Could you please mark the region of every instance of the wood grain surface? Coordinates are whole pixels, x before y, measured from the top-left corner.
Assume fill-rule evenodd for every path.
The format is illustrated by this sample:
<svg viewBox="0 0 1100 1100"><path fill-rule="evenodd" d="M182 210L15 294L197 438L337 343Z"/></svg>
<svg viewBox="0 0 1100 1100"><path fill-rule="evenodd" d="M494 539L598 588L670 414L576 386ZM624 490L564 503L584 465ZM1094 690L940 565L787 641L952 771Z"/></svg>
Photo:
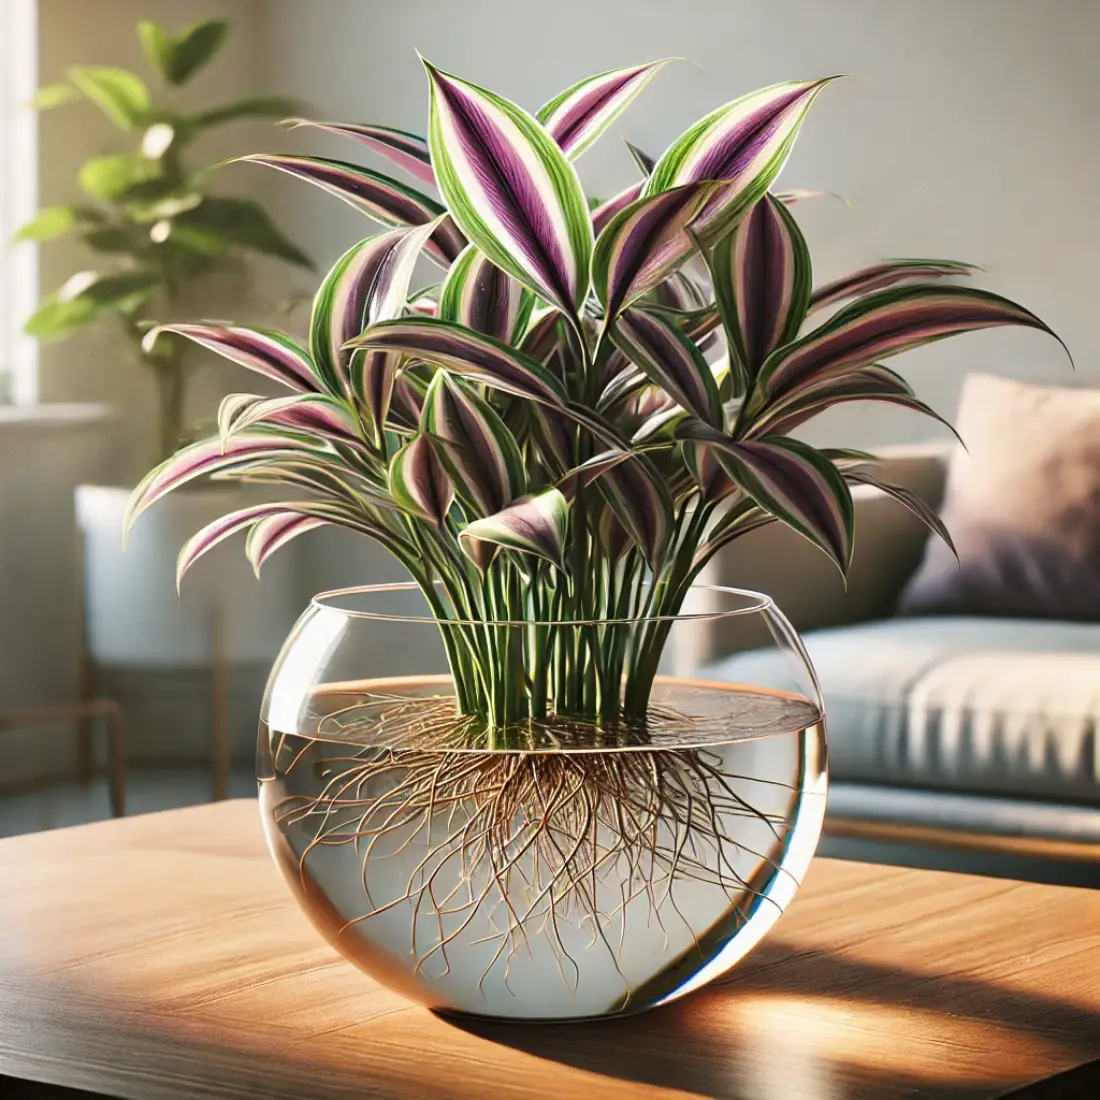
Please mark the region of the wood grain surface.
<svg viewBox="0 0 1100 1100"><path fill-rule="evenodd" d="M605 1100L710 1096L751 1100L845 1100L857 1097L996 1097L1100 1057L1100 892L819 859L791 908L765 942L722 983L645 1016L601 1023L532 1026L462 1023L440 1018L375 984L335 956L299 914L265 852L255 802L234 801L0 841L0 1074L139 1100L291 1100L362 1097Z"/></svg>

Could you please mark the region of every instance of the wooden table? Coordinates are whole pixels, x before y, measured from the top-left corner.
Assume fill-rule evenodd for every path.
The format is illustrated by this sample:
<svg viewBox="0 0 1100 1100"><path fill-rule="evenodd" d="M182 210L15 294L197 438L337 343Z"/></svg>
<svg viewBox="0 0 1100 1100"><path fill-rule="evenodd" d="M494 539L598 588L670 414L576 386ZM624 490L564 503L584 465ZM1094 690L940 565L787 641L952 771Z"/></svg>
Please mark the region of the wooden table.
<svg viewBox="0 0 1100 1100"><path fill-rule="evenodd" d="M816 861L798 898L768 939L722 984L642 1017L587 1025L513 1026L449 1022L378 986L336 957L302 918L265 853L255 803L240 800L0 841L0 1071L0 1098L73 1095L15 1080L44 1082L137 1100L194 1097L268 1100L382 1097L559 1100L711 1096L765 1100L846 1100L850 1097L994 1097L1100 1058L1100 893L827 860ZM1050 1087L1020 1095L1100 1097L1100 1079L1086 1069Z"/></svg>

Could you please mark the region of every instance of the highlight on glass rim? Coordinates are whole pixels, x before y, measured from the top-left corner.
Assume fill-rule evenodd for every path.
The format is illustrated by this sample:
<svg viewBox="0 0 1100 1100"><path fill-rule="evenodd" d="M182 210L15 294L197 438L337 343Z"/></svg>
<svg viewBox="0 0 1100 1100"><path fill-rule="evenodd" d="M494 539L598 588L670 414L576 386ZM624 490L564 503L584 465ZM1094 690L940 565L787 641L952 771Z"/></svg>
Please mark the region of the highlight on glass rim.
<svg viewBox="0 0 1100 1100"><path fill-rule="evenodd" d="M332 524L381 543L404 567L443 650L447 667L372 678L366 638L384 638L392 619L371 614L371 591L308 609L272 672L260 734L261 803L272 851L308 914L343 954L384 981L441 1010L517 1018L597 1017L645 1009L686 993L730 968L778 916L810 860L824 813L825 744L822 705L804 648L778 608L745 594L718 594L709 615L758 619L772 656L797 670L800 691L672 676L666 667L690 597L717 551L767 523L786 524L846 572L853 554L853 486L885 491L950 544L938 514L911 489L885 481L867 452L811 446L795 434L813 416L845 402L883 401L935 416L885 359L946 337L1006 324L1051 331L1026 307L971 285L978 269L960 260L892 259L817 286L796 212L819 193L777 188L777 179L811 107L836 78L777 84L730 101L690 126L655 159L632 146L636 175L613 197L585 195L573 164L669 62L659 60L582 79L533 112L424 60L430 103L426 138L381 125L293 120L344 137L372 166L315 156L260 154L240 158L322 188L384 227L349 246L319 285L305 337L226 324L164 324L148 332L147 346L172 332L287 387L286 396L230 395L220 405L217 435L186 447L151 471L131 496L128 524L171 491L204 476L279 486L286 494L219 517L180 550L178 578L213 547L240 531L254 569L299 535ZM428 286L413 281L421 257L438 269Z"/></svg>

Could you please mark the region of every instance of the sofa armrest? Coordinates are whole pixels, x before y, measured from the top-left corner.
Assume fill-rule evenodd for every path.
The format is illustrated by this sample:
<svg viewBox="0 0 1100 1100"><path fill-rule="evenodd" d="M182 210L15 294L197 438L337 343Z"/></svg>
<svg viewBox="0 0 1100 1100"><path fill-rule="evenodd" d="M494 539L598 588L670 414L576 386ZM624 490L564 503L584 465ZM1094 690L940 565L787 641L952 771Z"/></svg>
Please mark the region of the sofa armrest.
<svg viewBox="0 0 1100 1100"><path fill-rule="evenodd" d="M717 555L708 570L706 582L766 592L801 632L886 617L893 612L903 587L920 562L928 533L924 525L899 503L868 485L853 488L856 511L855 549L846 587L834 564L822 552L785 525L774 523L743 536ZM882 449L876 472L885 481L907 487L935 508L941 503L947 463L953 444L935 443ZM702 648L710 659L760 643L742 634L738 622L716 623Z"/></svg>

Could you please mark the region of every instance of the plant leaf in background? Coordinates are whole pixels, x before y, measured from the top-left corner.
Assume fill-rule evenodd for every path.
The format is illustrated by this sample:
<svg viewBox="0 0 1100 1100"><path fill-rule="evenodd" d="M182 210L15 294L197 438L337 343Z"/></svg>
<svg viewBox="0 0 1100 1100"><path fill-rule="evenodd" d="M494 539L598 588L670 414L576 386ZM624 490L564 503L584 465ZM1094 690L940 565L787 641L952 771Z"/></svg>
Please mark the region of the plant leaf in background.
<svg viewBox="0 0 1100 1100"><path fill-rule="evenodd" d="M543 105L536 114L537 119L570 159L576 159L616 120L669 58L656 62L608 71L579 81Z"/></svg>
<svg viewBox="0 0 1100 1100"><path fill-rule="evenodd" d="M551 487L519 499L497 513L470 523L460 533L459 542L465 552L479 565L486 560L484 553L477 545L483 543L536 555L564 570L563 551L568 523L569 504L564 495L557 488Z"/></svg>
<svg viewBox="0 0 1100 1100"><path fill-rule="evenodd" d="M148 120L151 106L148 88L138 76L123 69L108 67L74 66L68 70L68 76L77 89L90 101L94 103L121 129L132 130L142 125Z"/></svg>
<svg viewBox="0 0 1100 1100"><path fill-rule="evenodd" d="M454 487L430 437L421 433L414 437L394 455L389 468L389 490L395 501L403 509L428 521L437 527L442 526L454 500Z"/></svg>
<svg viewBox="0 0 1100 1100"><path fill-rule="evenodd" d="M310 182L388 226L414 226L437 220L447 213L444 207L416 190L386 176L356 165L319 157L250 155L238 159L244 162L261 164ZM466 241L450 218L444 218L436 230L427 249L429 256L444 267L449 267L466 245Z"/></svg>
<svg viewBox="0 0 1100 1100"><path fill-rule="evenodd" d="M295 118L286 120L290 127L309 127L337 135L352 138L367 148L378 153L419 181L434 186L435 182L428 145L425 139L402 130L376 125L340 123Z"/></svg>
<svg viewBox="0 0 1100 1100"><path fill-rule="evenodd" d="M769 354L796 337L808 309L812 279L809 249L793 217L779 200L767 195L753 206L734 230L715 246L709 262L715 294L727 338L735 383L734 396L743 396Z"/></svg>
<svg viewBox="0 0 1100 1100"><path fill-rule="evenodd" d="M718 241L755 202L763 197L777 177L790 152L802 122L813 100L832 78L808 82L779 84L742 97L711 113L674 141L658 160L642 192L647 196L700 180L728 180L728 186L718 191L700 216L696 229L705 240Z"/></svg>
<svg viewBox="0 0 1100 1100"><path fill-rule="evenodd" d="M501 342L516 345L525 330L535 304L534 296L515 279L491 262L475 245L470 244L451 266L440 293L437 315L444 320L454 321L470 329L493 337Z"/></svg>
<svg viewBox="0 0 1100 1100"><path fill-rule="evenodd" d="M467 237L500 268L571 317L577 317L588 293L593 234L588 208L577 175L559 147L533 117L503 98L445 73L425 62L431 88L429 143L436 180L454 218Z"/></svg>
<svg viewBox="0 0 1100 1100"><path fill-rule="evenodd" d="M175 86L184 84L212 59L223 43L229 29L226 20L210 19L193 24L178 34L173 34L148 19L140 21L137 27L138 35L149 62L168 84Z"/></svg>
<svg viewBox="0 0 1100 1100"><path fill-rule="evenodd" d="M177 223L186 227L200 229L231 245L241 246L282 259L297 266L313 270L314 265L310 257L285 236L262 206L253 200L218 196L206 196L198 205L178 215Z"/></svg>

